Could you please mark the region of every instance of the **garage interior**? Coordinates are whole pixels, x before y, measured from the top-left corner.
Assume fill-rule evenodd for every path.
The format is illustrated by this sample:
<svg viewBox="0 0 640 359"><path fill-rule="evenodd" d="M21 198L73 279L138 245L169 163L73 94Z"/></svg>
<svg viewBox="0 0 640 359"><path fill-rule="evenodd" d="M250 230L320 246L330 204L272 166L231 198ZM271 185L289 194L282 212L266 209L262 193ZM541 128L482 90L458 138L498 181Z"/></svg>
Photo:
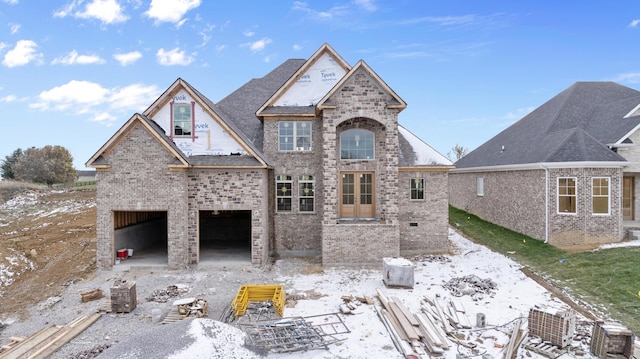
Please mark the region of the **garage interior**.
<svg viewBox="0 0 640 359"><path fill-rule="evenodd" d="M251 210L204 210L199 212L199 245L200 263L215 261L221 258L228 259L251 260Z"/></svg>
<svg viewBox="0 0 640 359"><path fill-rule="evenodd" d="M118 258L118 251L124 249L128 249L132 250L132 256L127 258L128 264L134 264L133 261L141 261L145 259L152 259L158 263L168 264L168 223L166 211L113 211L114 227L114 258Z"/></svg>

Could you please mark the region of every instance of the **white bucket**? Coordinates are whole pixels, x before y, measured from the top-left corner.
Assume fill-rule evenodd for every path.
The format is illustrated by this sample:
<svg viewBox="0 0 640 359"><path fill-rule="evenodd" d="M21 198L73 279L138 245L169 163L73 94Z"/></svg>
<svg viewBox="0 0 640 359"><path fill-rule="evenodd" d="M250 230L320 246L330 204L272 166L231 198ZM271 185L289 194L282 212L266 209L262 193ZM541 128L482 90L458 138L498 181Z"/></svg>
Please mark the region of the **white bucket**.
<svg viewBox="0 0 640 359"><path fill-rule="evenodd" d="M133 255L133 249L129 248L128 250L127 248L128 253L128 257L132 257Z"/></svg>

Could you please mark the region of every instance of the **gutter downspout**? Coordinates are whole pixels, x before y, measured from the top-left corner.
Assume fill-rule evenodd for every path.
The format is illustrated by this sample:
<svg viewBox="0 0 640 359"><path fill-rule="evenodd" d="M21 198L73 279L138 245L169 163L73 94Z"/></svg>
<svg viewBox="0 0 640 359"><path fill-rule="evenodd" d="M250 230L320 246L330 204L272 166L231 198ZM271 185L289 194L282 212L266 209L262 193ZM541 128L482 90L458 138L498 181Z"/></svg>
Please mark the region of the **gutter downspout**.
<svg viewBox="0 0 640 359"><path fill-rule="evenodd" d="M545 170L545 236L544 243L547 244L549 240L549 171L548 167L542 164L541 163L541 167Z"/></svg>

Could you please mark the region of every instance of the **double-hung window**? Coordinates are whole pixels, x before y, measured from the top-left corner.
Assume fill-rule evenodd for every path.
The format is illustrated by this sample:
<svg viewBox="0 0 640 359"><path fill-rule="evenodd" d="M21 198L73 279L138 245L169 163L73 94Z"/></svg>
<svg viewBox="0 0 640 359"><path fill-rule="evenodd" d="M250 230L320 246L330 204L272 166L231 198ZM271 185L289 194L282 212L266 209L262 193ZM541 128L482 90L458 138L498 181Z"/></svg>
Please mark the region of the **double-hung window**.
<svg viewBox="0 0 640 359"><path fill-rule="evenodd" d="M314 177L310 175L300 175L298 184L299 192L299 212L314 212L314 195L315 191L314 186L315 184Z"/></svg>
<svg viewBox="0 0 640 359"><path fill-rule="evenodd" d="M558 213L569 213L573 214L577 213L576 207L577 197L577 186L575 177L558 177L557 195L557 199L558 205L557 207Z"/></svg>
<svg viewBox="0 0 640 359"><path fill-rule="evenodd" d="M592 208L593 214L604 215L608 215L610 212L609 177L593 177L592 180Z"/></svg>
<svg viewBox="0 0 640 359"><path fill-rule="evenodd" d="M412 178L410 181L410 185L411 187L410 192L410 196L411 200L423 200L424 198L424 179L420 178Z"/></svg>
<svg viewBox="0 0 640 359"><path fill-rule="evenodd" d="M173 104L173 108L172 112L174 130L173 135L177 137L182 136L191 136L192 132L192 108L191 104Z"/></svg>
<svg viewBox="0 0 640 359"><path fill-rule="evenodd" d="M276 196L277 208L276 208L278 212L292 212L292 190L293 184L292 177L287 175L278 175L276 178Z"/></svg>
<svg viewBox="0 0 640 359"><path fill-rule="evenodd" d="M311 121L280 121L278 124L278 135L279 151L311 151L311 146L312 133L311 130Z"/></svg>

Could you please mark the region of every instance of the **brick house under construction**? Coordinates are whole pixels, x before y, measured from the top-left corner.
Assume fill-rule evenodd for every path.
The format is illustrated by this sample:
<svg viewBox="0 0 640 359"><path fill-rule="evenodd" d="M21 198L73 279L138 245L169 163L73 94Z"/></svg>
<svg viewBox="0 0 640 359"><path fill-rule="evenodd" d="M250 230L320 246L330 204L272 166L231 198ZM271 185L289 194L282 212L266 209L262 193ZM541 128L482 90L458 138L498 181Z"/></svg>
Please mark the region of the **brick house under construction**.
<svg viewBox="0 0 640 359"><path fill-rule="evenodd" d="M178 79L141 114L134 114L86 163L97 170L97 257L99 269L111 269L119 247L132 248L136 254L151 247L163 247L169 269L199 264L206 249L244 248L253 265L262 265L272 256L321 256L323 265L351 265L379 263L380 258L420 252L443 252L448 250L448 172L453 164L398 123L398 115L407 105L363 60L352 66L325 43L307 60L289 59L262 78L253 79L217 103L212 102L183 79Z"/></svg>

